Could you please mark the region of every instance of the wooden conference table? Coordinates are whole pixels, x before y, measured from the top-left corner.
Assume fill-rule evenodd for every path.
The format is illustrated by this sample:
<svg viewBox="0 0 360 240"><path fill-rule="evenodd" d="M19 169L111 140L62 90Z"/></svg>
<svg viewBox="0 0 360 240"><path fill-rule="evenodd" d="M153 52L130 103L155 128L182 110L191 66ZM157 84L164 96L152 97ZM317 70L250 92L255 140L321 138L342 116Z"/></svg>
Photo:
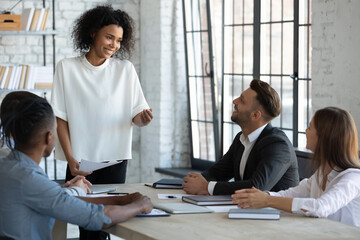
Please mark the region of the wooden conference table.
<svg viewBox="0 0 360 240"><path fill-rule="evenodd" d="M360 228L348 225L322 218L312 218L281 212L281 220L254 220L228 219L227 213L178 214L174 214L169 217L156 217L142 218L136 217L107 229L106 232L128 240L171 239L171 240L182 239L275 239L343 239L360 239ZM182 190L164 189L154 189L143 184L123 184L118 186L117 192L122 192L131 193L137 191L150 197L153 203L178 202L182 200L174 199L158 199L157 193L172 194L186 193Z"/></svg>

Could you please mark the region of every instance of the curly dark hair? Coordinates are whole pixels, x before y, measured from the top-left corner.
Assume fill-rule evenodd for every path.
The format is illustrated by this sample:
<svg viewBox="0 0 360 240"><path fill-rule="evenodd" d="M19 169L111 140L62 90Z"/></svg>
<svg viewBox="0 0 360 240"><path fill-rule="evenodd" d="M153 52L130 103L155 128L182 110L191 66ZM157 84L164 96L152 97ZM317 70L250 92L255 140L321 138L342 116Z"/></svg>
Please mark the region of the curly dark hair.
<svg viewBox="0 0 360 240"><path fill-rule="evenodd" d="M88 52L93 42L92 36L98 32L101 28L113 24L115 24L123 28L123 37L120 49L113 56L123 59L127 59L131 57L134 46L135 40L135 25L133 19L125 12L118 9L117 10L113 9L111 5L99 5L94 8L89 10L84 13L75 21L73 30L71 35L73 40L74 46L74 50L84 54Z"/></svg>

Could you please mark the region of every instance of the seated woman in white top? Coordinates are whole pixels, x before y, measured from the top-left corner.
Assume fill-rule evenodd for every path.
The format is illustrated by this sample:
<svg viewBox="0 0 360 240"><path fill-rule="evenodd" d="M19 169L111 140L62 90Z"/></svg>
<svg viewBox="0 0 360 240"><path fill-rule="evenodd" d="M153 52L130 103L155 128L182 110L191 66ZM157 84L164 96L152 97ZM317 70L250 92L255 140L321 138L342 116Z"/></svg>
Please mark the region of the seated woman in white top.
<svg viewBox="0 0 360 240"><path fill-rule="evenodd" d="M275 192L265 193L254 188L239 190L232 195L234 204L236 202L240 208L258 208L271 207L286 211L314 217L326 217L330 219L357 226L360 226L360 168L358 152L358 137L356 127L353 119L348 112L338 108L333 107L329 107L317 111L306 131L307 143L307 148L314 152L312 162L317 170L309 179L305 179L300 182L299 186L275 193Z"/></svg>

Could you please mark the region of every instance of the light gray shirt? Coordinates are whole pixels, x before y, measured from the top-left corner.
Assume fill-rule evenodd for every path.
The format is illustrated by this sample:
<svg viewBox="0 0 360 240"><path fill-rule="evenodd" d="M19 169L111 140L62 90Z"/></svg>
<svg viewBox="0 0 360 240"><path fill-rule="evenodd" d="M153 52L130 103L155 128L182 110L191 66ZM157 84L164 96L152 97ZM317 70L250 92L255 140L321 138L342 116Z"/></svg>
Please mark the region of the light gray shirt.
<svg viewBox="0 0 360 240"><path fill-rule="evenodd" d="M67 222L81 226L89 230L100 230L105 223L110 225L111 219L104 214L104 205L91 204L69 195L56 183L48 179L43 170L31 158L19 151L13 151L6 157L0 158L0 237L4 236L16 239L51 239L51 233L54 223L54 218Z"/></svg>

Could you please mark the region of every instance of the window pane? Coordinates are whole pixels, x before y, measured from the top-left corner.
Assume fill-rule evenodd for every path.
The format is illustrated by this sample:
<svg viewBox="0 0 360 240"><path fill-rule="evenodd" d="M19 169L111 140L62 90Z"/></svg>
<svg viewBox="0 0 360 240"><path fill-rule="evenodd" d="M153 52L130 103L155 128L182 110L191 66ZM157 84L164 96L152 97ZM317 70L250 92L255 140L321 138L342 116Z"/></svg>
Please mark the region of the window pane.
<svg viewBox="0 0 360 240"><path fill-rule="evenodd" d="M244 9L245 7L244 16L244 23L249 24L255 23L254 22L254 1L252 1L244 0ZM237 0L234 1L237 2Z"/></svg>
<svg viewBox="0 0 360 240"><path fill-rule="evenodd" d="M306 148L306 135L302 133L299 133L298 136L298 147L301 148Z"/></svg>
<svg viewBox="0 0 360 240"><path fill-rule="evenodd" d="M290 77L286 77L281 80L283 81L282 88L282 100L281 98L282 104L281 119L282 123L282 127L287 128L293 128L293 81Z"/></svg>
<svg viewBox="0 0 360 240"><path fill-rule="evenodd" d="M271 1L269 0L262 0L261 3L261 22L270 22L270 17L271 5Z"/></svg>
<svg viewBox="0 0 360 240"><path fill-rule="evenodd" d="M205 33L188 33L187 36L188 69L190 77L191 76L206 76L206 72L209 72L209 53L208 38L208 34L207 32Z"/></svg>
<svg viewBox="0 0 360 240"><path fill-rule="evenodd" d="M199 159L205 159L211 161L215 161L215 153L214 136L213 132L214 128L212 123L208 123L192 121L192 131L193 153L193 157Z"/></svg>
<svg viewBox="0 0 360 240"><path fill-rule="evenodd" d="M271 5L272 3L271 10L271 21L281 21L282 19L282 0L271 0Z"/></svg>
<svg viewBox="0 0 360 240"><path fill-rule="evenodd" d="M242 27L241 25L236 27L226 27L224 33L225 34L224 39L224 73L239 73L252 74L253 70L253 26L248 26Z"/></svg>
<svg viewBox="0 0 360 240"><path fill-rule="evenodd" d="M244 59L245 49L243 49L243 45L246 40L244 35L245 33L244 31L243 33L244 27L234 27L233 43L234 45L233 49L234 49L232 57L234 66L233 67L233 73L242 73L244 72L244 68L243 63L244 65ZM243 39L243 41L239 40L242 39Z"/></svg>
<svg viewBox="0 0 360 240"><path fill-rule="evenodd" d="M299 24L308 24L312 21L308 21L308 17L312 16L311 15L311 14L309 15L311 8L310 10L311 4L311 2L308 3L308 0L301 0L303 1L299 1Z"/></svg>
<svg viewBox="0 0 360 240"><path fill-rule="evenodd" d="M241 73L249 74L253 74L253 50L254 52L253 45L253 26L245 26L244 29L244 58L243 62L244 66L243 70Z"/></svg>
<svg viewBox="0 0 360 240"><path fill-rule="evenodd" d="M294 19L294 0L283 0L283 20L286 21L293 21Z"/></svg>
<svg viewBox="0 0 360 240"><path fill-rule="evenodd" d="M189 77L189 84L190 90L189 88L190 98L191 120L213 121L213 117L212 110L212 105L211 82L210 78L203 78Z"/></svg>
<svg viewBox="0 0 360 240"><path fill-rule="evenodd" d="M299 100L298 107L299 105L298 112L298 130L304 133L308 125L311 120L312 116L311 117L312 112L311 107L311 82L309 81L305 81L299 80L298 85L298 96Z"/></svg>
<svg viewBox="0 0 360 240"><path fill-rule="evenodd" d="M243 19L244 15L243 16L244 11L243 7L244 1L242 0L237 0L235 1L231 1L233 2L233 6L232 10L234 18L233 23L234 24L242 24L244 23ZM229 0L228 2L230 2ZM246 15L246 12L245 13Z"/></svg>
<svg viewBox="0 0 360 240"><path fill-rule="evenodd" d="M240 132L241 130L240 126L234 123L224 123L223 128L223 132L223 153L221 154L225 154L229 149L229 148L233 141L236 134Z"/></svg>
<svg viewBox="0 0 360 240"><path fill-rule="evenodd" d="M282 34L281 24L279 23L277 24L272 24L271 29L271 73L274 74L281 74L281 67L282 53L281 49L282 43L281 32Z"/></svg>
<svg viewBox="0 0 360 240"><path fill-rule="evenodd" d="M185 0L185 7L186 25L186 29L187 31L191 31L206 30L207 28L207 21L206 4L206 0Z"/></svg>
<svg viewBox="0 0 360 240"><path fill-rule="evenodd" d="M260 73L263 74L270 74L270 28L270 24L263 24L262 23L261 28L260 39L261 37L260 44L260 48L261 46L260 53L260 62L261 60L260 67Z"/></svg>
<svg viewBox="0 0 360 240"><path fill-rule="evenodd" d="M289 75L293 74L293 61L294 57L293 46L294 38L293 34L294 24L292 23L284 23L283 26L283 67L282 71L284 75Z"/></svg>
<svg viewBox="0 0 360 240"><path fill-rule="evenodd" d="M309 47L308 45L310 38L308 35L308 27L299 27L299 72L298 74L299 78L308 78L310 77L309 70L310 64Z"/></svg>
<svg viewBox="0 0 360 240"><path fill-rule="evenodd" d="M233 59L234 57L234 38L233 36L234 32L234 28L232 27L224 27L224 73L233 73L234 71ZM237 38L238 44L242 44L242 38L239 38L238 40ZM241 54L242 56L242 52L237 54Z"/></svg>
<svg viewBox="0 0 360 240"><path fill-rule="evenodd" d="M224 0L224 25L233 24L234 24L234 18L233 20L234 14L234 1L230 0ZM237 14L242 14L242 9L239 9Z"/></svg>

